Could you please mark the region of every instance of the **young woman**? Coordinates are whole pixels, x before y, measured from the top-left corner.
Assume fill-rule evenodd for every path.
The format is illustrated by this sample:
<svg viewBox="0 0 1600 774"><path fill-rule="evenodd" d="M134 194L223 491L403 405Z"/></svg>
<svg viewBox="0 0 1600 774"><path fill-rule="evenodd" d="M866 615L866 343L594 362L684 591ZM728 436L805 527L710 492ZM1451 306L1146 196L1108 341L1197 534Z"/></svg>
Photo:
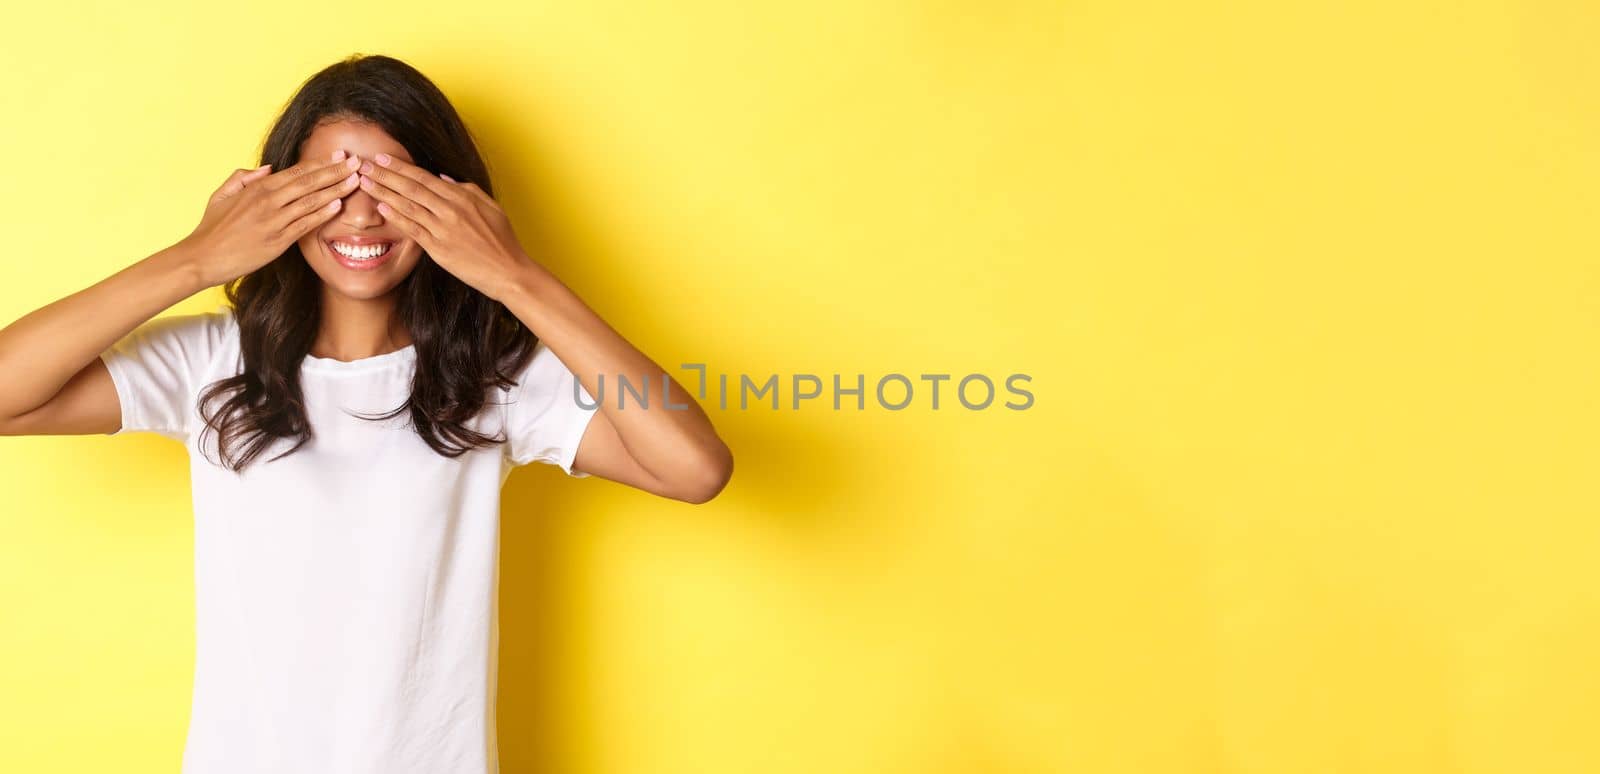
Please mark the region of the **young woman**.
<svg viewBox="0 0 1600 774"><path fill-rule="evenodd" d="M0 432L10 435L154 432L182 441L190 453L195 521L197 638L193 706L183 763L185 774L481 773L497 771L494 719L499 492L511 468L537 460L695 504L713 498L731 476L732 456L691 396L523 250L495 199L485 166L455 109L427 78L399 60L374 56L339 62L307 80L271 128L257 169L235 171L213 195L195 231L170 247L0 329ZM175 303L221 283L229 304L209 313L152 318ZM643 398L616 389L618 379L649 387Z"/></svg>

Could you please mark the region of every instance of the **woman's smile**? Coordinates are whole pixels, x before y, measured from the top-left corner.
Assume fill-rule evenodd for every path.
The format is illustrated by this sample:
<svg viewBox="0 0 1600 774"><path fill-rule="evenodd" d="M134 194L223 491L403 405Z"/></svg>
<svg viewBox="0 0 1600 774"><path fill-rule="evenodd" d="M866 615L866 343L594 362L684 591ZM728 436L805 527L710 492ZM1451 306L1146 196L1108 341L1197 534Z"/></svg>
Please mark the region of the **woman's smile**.
<svg viewBox="0 0 1600 774"><path fill-rule="evenodd" d="M354 236L339 236L321 240L324 246L335 261L346 268L360 271L373 269L383 265L394 252L395 240L382 238Z"/></svg>

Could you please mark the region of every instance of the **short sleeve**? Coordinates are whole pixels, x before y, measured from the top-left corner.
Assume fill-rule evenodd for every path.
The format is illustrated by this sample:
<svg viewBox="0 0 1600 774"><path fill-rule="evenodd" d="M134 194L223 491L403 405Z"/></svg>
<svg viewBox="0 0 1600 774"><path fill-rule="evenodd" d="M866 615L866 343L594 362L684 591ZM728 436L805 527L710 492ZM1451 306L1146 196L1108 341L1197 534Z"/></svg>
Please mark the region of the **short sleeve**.
<svg viewBox="0 0 1600 774"><path fill-rule="evenodd" d="M582 478L588 475L572 468L582 438L598 407L588 392L565 365L544 343L539 342L529 363L516 377L517 384L510 390L505 408L506 443L503 451L507 459L516 466L539 462L556 465L569 475Z"/></svg>
<svg viewBox="0 0 1600 774"><path fill-rule="evenodd" d="M132 432L150 432L185 442L200 423L197 403L203 377L218 349L228 311L159 317L140 325L100 355L112 379L121 407L121 428L107 435L116 435Z"/></svg>

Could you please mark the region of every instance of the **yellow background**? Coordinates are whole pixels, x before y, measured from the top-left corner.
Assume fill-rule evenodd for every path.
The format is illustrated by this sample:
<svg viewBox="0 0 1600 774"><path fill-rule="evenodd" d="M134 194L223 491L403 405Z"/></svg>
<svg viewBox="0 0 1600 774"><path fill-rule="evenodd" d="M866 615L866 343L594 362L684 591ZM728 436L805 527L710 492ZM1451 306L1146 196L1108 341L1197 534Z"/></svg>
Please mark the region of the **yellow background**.
<svg viewBox="0 0 1600 774"><path fill-rule="evenodd" d="M1600 771L1600 526L1595 185L1600 166L1600 10L1581 2L709 2L200 3L164 10L128 3L36 3L7 12L0 55L3 250L0 313L7 321L103 277L188 233L209 193L232 168L249 165L272 116L305 76L350 52L396 54L435 78L476 130L525 241L620 330L663 363L705 361L714 373L1032 373L1033 410L906 409L712 411L739 459L732 486L708 507L678 505L542 467L512 477L505 514L501 737L504 772L523 773L1564 772ZM182 449L157 437L0 439L0 771L175 772L187 719L192 658L191 516ZM209 309L214 291L177 308Z"/></svg>

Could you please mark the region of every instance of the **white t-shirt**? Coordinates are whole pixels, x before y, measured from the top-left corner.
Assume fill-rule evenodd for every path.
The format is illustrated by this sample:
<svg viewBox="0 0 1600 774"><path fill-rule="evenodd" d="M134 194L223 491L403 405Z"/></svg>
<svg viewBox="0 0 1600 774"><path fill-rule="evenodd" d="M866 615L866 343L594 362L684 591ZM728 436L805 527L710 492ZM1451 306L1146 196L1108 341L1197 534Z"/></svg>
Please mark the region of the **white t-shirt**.
<svg viewBox="0 0 1600 774"><path fill-rule="evenodd" d="M413 347L350 362L308 356L302 364L302 389L315 437L295 452L269 463L289 442L274 444L238 475L216 464L216 432L204 433L196 404L203 387L242 370L238 325L230 308L215 312L157 318L142 325L102 355L122 405L122 433L148 431L182 441L190 452L195 527L196 655L191 715L181 771L187 774L495 774L498 770L495 724L500 490L513 467L539 460L579 477L571 465L595 403L560 360L542 344L512 390L494 390L473 429L505 432L508 442L447 458L428 448L403 414L386 422L362 419L344 412L387 413L409 396L416 354Z"/></svg>

